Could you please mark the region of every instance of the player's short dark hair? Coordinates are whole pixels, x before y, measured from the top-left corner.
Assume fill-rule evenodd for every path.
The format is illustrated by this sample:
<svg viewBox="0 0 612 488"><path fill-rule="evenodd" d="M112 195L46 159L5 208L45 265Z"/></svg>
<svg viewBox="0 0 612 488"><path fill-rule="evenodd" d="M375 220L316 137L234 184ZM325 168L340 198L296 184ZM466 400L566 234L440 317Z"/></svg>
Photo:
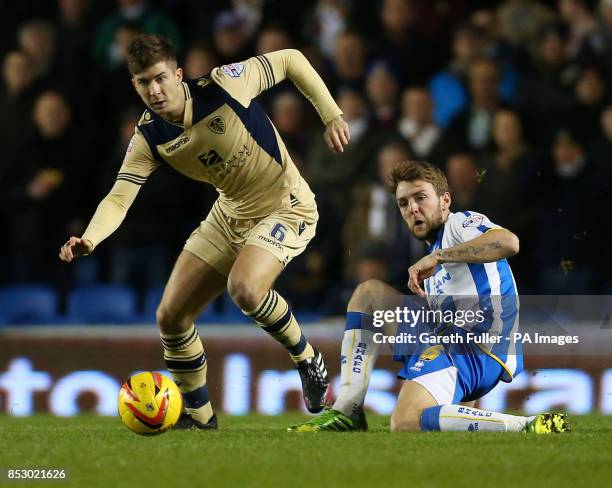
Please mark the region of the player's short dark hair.
<svg viewBox="0 0 612 488"><path fill-rule="evenodd" d="M444 193L449 192L449 187L447 179L443 171L431 163L418 161L404 161L397 164L390 174L391 189L394 194L400 182L404 181L409 182L420 180L431 183L438 196L442 196Z"/></svg>
<svg viewBox="0 0 612 488"><path fill-rule="evenodd" d="M160 62L169 61L176 64L176 52L169 40L162 36L155 34L145 34L137 37L128 47L127 52L127 64L131 75L135 75Z"/></svg>

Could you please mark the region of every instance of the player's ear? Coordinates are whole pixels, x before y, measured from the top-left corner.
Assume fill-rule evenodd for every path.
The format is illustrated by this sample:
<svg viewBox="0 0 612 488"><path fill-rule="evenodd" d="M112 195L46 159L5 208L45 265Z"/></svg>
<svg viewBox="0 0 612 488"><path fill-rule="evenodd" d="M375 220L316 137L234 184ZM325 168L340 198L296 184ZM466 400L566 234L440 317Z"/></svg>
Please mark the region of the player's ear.
<svg viewBox="0 0 612 488"><path fill-rule="evenodd" d="M442 210L449 210L451 202L451 196L450 192L445 192L441 197Z"/></svg>
<svg viewBox="0 0 612 488"><path fill-rule="evenodd" d="M179 84L183 79L183 72L182 68L178 67L175 72L175 75L177 84Z"/></svg>

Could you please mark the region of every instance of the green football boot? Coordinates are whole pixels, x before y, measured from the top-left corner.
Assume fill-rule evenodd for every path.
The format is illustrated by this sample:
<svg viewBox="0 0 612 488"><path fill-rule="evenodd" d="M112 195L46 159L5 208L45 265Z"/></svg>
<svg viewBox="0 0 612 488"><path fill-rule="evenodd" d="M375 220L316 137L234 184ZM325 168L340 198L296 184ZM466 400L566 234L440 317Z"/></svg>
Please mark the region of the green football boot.
<svg viewBox="0 0 612 488"><path fill-rule="evenodd" d="M565 414L553 413L544 413L536 416L535 419L530 422L523 428L523 432L527 433L542 434L559 433L571 431L571 427Z"/></svg>
<svg viewBox="0 0 612 488"><path fill-rule="evenodd" d="M286 428L288 432L323 432L321 431L338 432L367 431L368 426L365 415L361 410L357 417L353 419L338 411L328 407L320 416L316 417L309 421Z"/></svg>

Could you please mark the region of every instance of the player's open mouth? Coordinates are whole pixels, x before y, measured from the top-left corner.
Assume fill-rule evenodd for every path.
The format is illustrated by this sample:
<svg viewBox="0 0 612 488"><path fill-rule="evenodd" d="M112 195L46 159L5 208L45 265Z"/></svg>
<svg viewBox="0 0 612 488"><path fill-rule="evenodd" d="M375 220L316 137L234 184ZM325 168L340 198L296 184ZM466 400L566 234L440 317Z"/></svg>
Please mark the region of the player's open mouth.
<svg viewBox="0 0 612 488"><path fill-rule="evenodd" d="M163 100L159 101L156 101L152 102L152 104L155 109L159 109L163 107L165 103L165 101Z"/></svg>
<svg viewBox="0 0 612 488"><path fill-rule="evenodd" d="M415 220L414 227L416 228L420 226L425 224L426 223L422 220Z"/></svg>

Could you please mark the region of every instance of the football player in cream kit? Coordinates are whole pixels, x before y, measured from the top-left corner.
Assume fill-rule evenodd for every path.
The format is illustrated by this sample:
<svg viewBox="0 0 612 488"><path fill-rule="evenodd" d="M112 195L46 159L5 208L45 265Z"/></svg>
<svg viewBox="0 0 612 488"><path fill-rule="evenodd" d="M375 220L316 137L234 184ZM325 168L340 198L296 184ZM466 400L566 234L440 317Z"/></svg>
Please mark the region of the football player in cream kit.
<svg viewBox="0 0 612 488"><path fill-rule="evenodd" d="M397 376L404 380L391 420L391 431L476 431L549 433L569 430L564 414L549 413L532 416L516 416L474 408L474 402L493 389L500 381L509 382L522 371L522 349L513 339L518 326L518 297L516 285L507 258L519 251L519 240L513 233L494 224L485 215L475 212L450 212L451 197L445 175L433 165L421 162L401 162L391 172L392 187L401 214L413 235L429 245L429 253L408 269L408 286L414 294L427 300L427 310L448 313L455 318L448 322L440 321L441 313L429 323L421 321L407 328L416 342L399 354L396 347L395 359L404 364ZM374 316L400 306L416 311L419 304L379 280L370 280L358 286L349 302L342 351L340 388L335 404L320 416L287 429L294 432L351 431L368 429L363 407L369 381L383 336L375 327ZM396 339L404 335L394 333L388 338ZM469 310L472 320L463 320Z"/></svg>
<svg viewBox="0 0 612 488"><path fill-rule="evenodd" d="M133 85L147 107L138 124L115 183L107 196L102 200L83 235L70 238L60 249L60 258L67 262L90 253L119 227L141 186L158 166L165 163L191 179L213 184L220 194L208 216L190 236L177 260L156 313L166 365L180 388L185 402L185 411L178 423L179 428L216 428L217 420L210 402L206 382L207 360L194 321L206 306L226 288L235 303L267 332L287 349L301 377L306 406L312 413L322 410L329 382L322 356L306 339L284 298L271 288L288 261L302 252L314 235L318 216L314 196L292 161L276 129L254 98L286 78L290 79L314 106L326 127L324 137L331 151L339 153L349 141L348 125L321 78L299 51L291 49L270 53L213 69L209 75L196 80L186 80L177 64L175 51L165 38L155 35L142 35L129 46L127 59Z"/></svg>

